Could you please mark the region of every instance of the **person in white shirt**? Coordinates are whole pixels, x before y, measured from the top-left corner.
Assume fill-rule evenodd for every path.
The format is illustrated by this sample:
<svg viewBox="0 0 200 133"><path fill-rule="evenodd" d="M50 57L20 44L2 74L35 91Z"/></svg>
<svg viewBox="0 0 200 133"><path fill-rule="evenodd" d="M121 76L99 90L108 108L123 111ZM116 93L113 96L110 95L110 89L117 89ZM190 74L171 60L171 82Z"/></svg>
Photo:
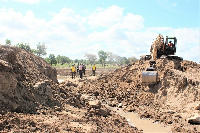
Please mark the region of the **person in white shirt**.
<svg viewBox="0 0 200 133"><path fill-rule="evenodd" d="M82 79L82 75L83 65L81 63L79 66L79 74L81 79Z"/></svg>

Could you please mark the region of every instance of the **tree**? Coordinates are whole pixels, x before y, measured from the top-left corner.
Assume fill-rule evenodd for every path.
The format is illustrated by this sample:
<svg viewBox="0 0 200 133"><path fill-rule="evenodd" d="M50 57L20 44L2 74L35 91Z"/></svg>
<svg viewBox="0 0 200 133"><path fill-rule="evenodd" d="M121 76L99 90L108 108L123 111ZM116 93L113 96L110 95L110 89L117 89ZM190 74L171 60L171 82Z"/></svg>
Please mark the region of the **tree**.
<svg viewBox="0 0 200 133"><path fill-rule="evenodd" d="M88 59L89 63L90 64L94 64L97 59L96 55L87 53L86 52L85 57Z"/></svg>
<svg viewBox="0 0 200 133"><path fill-rule="evenodd" d="M56 60L59 65L61 62L61 56L59 55L57 55Z"/></svg>
<svg viewBox="0 0 200 133"><path fill-rule="evenodd" d="M114 58L115 63L120 64L120 59L122 58L118 55L114 54L113 58Z"/></svg>
<svg viewBox="0 0 200 133"><path fill-rule="evenodd" d="M31 49L29 44L25 43L25 45L22 41L22 43L19 44L19 43L15 46L18 47L30 52L33 52L33 50Z"/></svg>
<svg viewBox="0 0 200 133"><path fill-rule="evenodd" d="M76 59L75 58L74 63L78 63L79 61L80 60Z"/></svg>
<svg viewBox="0 0 200 133"><path fill-rule="evenodd" d="M122 61L121 64L129 64L130 62L126 57L122 57Z"/></svg>
<svg viewBox="0 0 200 133"><path fill-rule="evenodd" d="M52 64L50 65L55 64L56 66L57 62L54 54L50 54L49 56L49 60L50 62L48 63Z"/></svg>
<svg viewBox="0 0 200 133"><path fill-rule="evenodd" d="M47 57L46 56L45 61L50 64L51 62L50 63L50 59L51 58Z"/></svg>
<svg viewBox="0 0 200 133"><path fill-rule="evenodd" d="M11 41L8 39L5 40L6 44L7 45L11 45Z"/></svg>
<svg viewBox="0 0 200 133"><path fill-rule="evenodd" d="M45 43L40 44L40 42L37 46L36 54L39 56L43 56L47 54L46 51L47 47L46 49Z"/></svg>
<svg viewBox="0 0 200 133"><path fill-rule="evenodd" d="M62 56L61 57L61 63L60 61L61 65L62 65L66 63L70 63L71 61L72 60L68 58L70 57Z"/></svg>
<svg viewBox="0 0 200 133"><path fill-rule="evenodd" d="M107 52L107 57L110 64L113 64L114 60L114 54L111 52Z"/></svg>
<svg viewBox="0 0 200 133"><path fill-rule="evenodd" d="M137 58L133 56L134 57L129 57L128 59L130 63L134 61L135 61L139 60Z"/></svg>
<svg viewBox="0 0 200 133"><path fill-rule="evenodd" d="M103 67L104 65L105 67L105 61L107 58L107 53L102 50L98 52L99 58L99 60Z"/></svg>

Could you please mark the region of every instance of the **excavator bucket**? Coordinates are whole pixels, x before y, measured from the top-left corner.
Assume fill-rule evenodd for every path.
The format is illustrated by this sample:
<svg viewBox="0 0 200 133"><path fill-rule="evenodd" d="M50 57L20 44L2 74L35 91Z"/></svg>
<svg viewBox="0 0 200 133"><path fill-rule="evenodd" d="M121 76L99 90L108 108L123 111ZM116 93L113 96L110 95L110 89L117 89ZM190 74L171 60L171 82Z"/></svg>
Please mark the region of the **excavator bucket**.
<svg viewBox="0 0 200 133"><path fill-rule="evenodd" d="M142 74L142 84L145 85L152 85L157 84L158 80L158 74L157 70L156 72L154 68L150 67L145 70L147 71L143 71Z"/></svg>

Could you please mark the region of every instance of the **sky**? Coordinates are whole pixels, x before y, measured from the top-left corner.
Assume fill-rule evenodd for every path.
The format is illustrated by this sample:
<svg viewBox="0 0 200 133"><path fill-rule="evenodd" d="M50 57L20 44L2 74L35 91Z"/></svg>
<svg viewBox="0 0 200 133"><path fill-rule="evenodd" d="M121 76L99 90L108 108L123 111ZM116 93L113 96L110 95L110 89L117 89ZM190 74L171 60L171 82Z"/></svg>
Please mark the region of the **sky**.
<svg viewBox="0 0 200 133"><path fill-rule="evenodd" d="M0 44L5 44L5 40L10 39L13 46L20 42L27 43L33 48L36 48L37 44L41 43L45 43L47 50L47 56L50 54L66 56L72 59L85 59L85 54L88 53L97 55L98 51L102 50L106 52L111 52L123 57L134 57L138 58L142 55L146 54L150 54L150 46L159 33L165 36L175 36L177 39L177 50L176 55L181 57L185 60L200 62L200 0L72 0L0 0Z"/></svg>

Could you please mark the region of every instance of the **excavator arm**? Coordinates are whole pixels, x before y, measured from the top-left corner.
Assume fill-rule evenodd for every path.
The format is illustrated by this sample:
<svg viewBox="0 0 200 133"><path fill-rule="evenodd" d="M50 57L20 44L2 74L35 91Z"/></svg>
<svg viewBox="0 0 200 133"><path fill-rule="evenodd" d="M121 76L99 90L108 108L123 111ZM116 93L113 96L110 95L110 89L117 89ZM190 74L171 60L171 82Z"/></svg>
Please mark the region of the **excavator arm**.
<svg viewBox="0 0 200 133"><path fill-rule="evenodd" d="M145 72L144 70L142 73L142 83L146 85L155 84L157 84L158 80L158 71L156 69L156 59L160 58L162 55L172 58L179 59L178 57L174 56L168 56L170 55L174 55L176 51L176 45L177 41L176 37L170 37L166 36L166 40L164 44L164 37L160 34L159 34L156 39L151 46L150 52L151 58L150 62L149 60L150 66L151 67L147 67ZM172 41L174 43L173 46L167 46L167 45L169 41Z"/></svg>

